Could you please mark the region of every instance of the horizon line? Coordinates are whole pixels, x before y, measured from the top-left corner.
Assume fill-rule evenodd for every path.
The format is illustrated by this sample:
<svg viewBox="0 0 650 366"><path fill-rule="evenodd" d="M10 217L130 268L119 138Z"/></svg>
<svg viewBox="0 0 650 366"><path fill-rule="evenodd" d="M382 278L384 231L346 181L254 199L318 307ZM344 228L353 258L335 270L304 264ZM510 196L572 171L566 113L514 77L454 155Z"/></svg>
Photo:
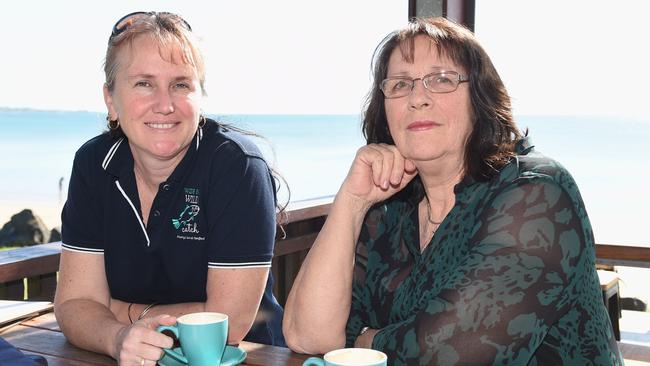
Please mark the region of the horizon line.
<svg viewBox="0 0 650 366"><path fill-rule="evenodd" d="M566 113L541 114L537 113L521 113L523 114L512 113L516 117L535 117L539 116L554 117L582 117L603 118L620 117L644 119L650 120L650 115L630 114L588 114ZM215 113L207 112L206 115L211 116L237 116L246 115L251 116L268 115L305 116L321 115L340 116L361 116L363 112L351 113L306 113L286 112L282 113L256 112L242 112L236 113L232 112L224 113ZM105 114L107 111L86 110L80 109L76 110L60 109L44 109L32 107L14 107L0 106L0 112L28 112L51 113L90 113Z"/></svg>

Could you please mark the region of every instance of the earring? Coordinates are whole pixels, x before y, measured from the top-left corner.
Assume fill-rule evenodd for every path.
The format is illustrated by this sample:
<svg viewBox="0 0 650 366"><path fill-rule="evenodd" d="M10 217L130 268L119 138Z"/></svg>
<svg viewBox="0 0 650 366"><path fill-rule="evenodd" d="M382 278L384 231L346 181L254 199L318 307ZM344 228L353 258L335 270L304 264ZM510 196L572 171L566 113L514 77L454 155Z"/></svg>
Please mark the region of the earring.
<svg viewBox="0 0 650 366"><path fill-rule="evenodd" d="M107 127L111 130L117 130L119 127L120 126L119 119L111 120L110 121L110 116L107 115L106 119L107 123Z"/></svg>
<svg viewBox="0 0 650 366"><path fill-rule="evenodd" d="M206 118L201 114L199 118L199 122L198 127L200 128L204 127L204 126L206 122Z"/></svg>

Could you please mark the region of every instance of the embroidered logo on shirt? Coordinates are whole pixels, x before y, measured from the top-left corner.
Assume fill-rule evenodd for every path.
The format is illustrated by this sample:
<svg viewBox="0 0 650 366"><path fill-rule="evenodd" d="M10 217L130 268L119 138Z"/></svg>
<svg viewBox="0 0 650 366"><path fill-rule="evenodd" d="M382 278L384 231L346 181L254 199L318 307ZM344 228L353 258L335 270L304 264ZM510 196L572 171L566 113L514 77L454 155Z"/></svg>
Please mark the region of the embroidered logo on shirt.
<svg viewBox="0 0 650 366"><path fill-rule="evenodd" d="M196 232L196 222L195 224L194 219L198 214L201 208L197 205L186 205L184 210L180 214L178 218L172 219L172 223L175 228L178 229L182 226L184 226L182 230L184 232ZM190 230L190 228L193 224L193 226Z"/></svg>
<svg viewBox="0 0 650 366"><path fill-rule="evenodd" d="M198 228L197 216L201 210L199 204L199 188L184 188L185 200L185 205L179 214L178 217L171 220L173 227L184 235L177 235L177 238L181 239L196 240L205 240L205 237L197 236L200 232Z"/></svg>

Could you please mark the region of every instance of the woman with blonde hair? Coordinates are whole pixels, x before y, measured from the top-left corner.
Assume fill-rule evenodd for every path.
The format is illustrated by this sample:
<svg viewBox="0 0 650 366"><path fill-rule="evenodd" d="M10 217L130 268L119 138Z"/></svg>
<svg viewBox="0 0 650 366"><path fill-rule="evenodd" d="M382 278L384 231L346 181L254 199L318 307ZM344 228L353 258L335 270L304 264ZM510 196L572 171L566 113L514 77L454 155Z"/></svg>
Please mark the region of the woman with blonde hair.
<svg viewBox="0 0 650 366"><path fill-rule="evenodd" d="M55 300L55 314L65 336L76 346L113 356L122 365L154 365L162 356L164 348L172 346L172 339L156 331L156 326L173 324L177 316L191 312L214 311L229 315L228 343L237 343L243 339L261 343L284 345L281 329L282 310L273 296L270 270L276 229L276 196L274 176L256 146L242 135L202 115L200 105L204 92L205 73L203 61L189 23L176 14L161 12L138 12L122 17L113 28L106 55L104 95L108 112L107 121L110 131L88 141L76 153L67 200L62 215L62 249L59 284Z"/></svg>

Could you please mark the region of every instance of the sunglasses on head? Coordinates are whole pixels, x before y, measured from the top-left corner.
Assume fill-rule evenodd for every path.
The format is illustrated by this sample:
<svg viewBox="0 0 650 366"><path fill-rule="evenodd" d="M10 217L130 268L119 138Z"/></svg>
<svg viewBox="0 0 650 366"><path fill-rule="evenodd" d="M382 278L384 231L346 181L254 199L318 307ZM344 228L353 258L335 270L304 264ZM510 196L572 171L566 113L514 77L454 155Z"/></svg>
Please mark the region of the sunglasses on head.
<svg viewBox="0 0 650 366"><path fill-rule="evenodd" d="M111 37L110 35L109 40L115 37L123 32L129 28L132 24L138 20L148 16L170 15L179 19L187 30L192 31L191 26L181 17L176 14L168 12L156 12L152 11L148 12L138 11L126 15L117 21L112 30Z"/></svg>

